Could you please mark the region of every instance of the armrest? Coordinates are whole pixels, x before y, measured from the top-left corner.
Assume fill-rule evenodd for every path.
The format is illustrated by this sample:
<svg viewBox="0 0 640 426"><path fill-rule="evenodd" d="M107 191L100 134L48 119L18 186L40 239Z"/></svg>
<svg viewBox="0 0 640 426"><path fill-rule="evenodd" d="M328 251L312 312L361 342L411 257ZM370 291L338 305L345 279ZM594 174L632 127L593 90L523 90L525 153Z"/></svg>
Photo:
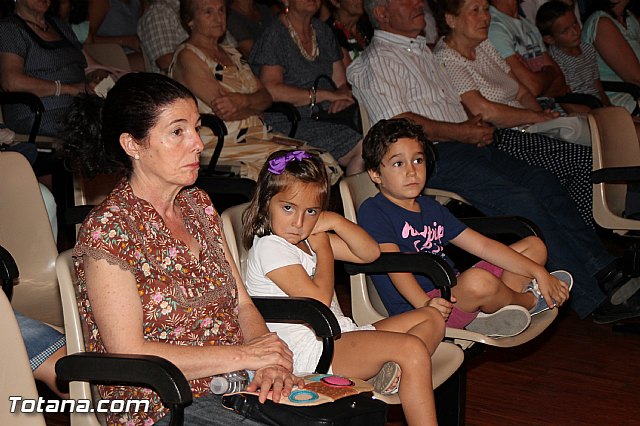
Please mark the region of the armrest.
<svg viewBox="0 0 640 426"><path fill-rule="evenodd" d="M329 308L317 300L310 298L268 297L252 297L253 302L267 322L306 323L312 328L317 336L323 339L323 352L316 368L315 372L320 373L327 373L333 357L334 343L334 339L340 336L341 332L340 327L334 315Z"/></svg>
<svg viewBox="0 0 640 426"><path fill-rule="evenodd" d="M226 126L223 120L215 115L200 113L201 122L201 126L210 128L218 140L208 166L205 172L206 174L211 175L214 173L217 163L224 145L224 137L228 134Z"/></svg>
<svg viewBox="0 0 640 426"><path fill-rule="evenodd" d="M561 103L576 104L585 105L592 109L599 108L603 106L602 102L598 98L594 96L589 94L577 93L569 93L569 94L562 96L554 98L556 103Z"/></svg>
<svg viewBox="0 0 640 426"><path fill-rule="evenodd" d="M86 352L66 356L60 359L56 364L55 368L58 378L64 381L84 381L101 384L143 386L152 389L158 394L164 405L171 409L171 424L182 424L184 407L192 403L192 395L189 383L179 369L166 359L156 356L142 355L107 354Z"/></svg>
<svg viewBox="0 0 640 426"><path fill-rule="evenodd" d="M611 81L602 81L602 84L605 91L619 92L623 92L628 93L636 99L640 99L640 87L632 83Z"/></svg>
<svg viewBox="0 0 640 426"><path fill-rule="evenodd" d="M633 166L629 167L611 167L592 171L592 181L594 184L605 183L621 183L636 182L640 181L640 166Z"/></svg>
<svg viewBox="0 0 640 426"><path fill-rule="evenodd" d="M300 113L296 107L292 104L287 102L273 102L269 108L265 110L265 112L278 113L284 114L288 120L291 124L291 128L288 134L289 138L294 138L297 131L298 123L301 119Z"/></svg>
<svg viewBox="0 0 640 426"><path fill-rule="evenodd" d="M13 287L13 281L19 277L19 271L16 262L8 251L0 245L0 280L2 284L2 288L8 299L10 301L12 297Z"/></svg>
<svg viewBox="0 0 640 426"><path fill-rule="evenodd" d="M425 276L431 279L435 286L439 287L443 298L450 300L451 294L450 288L456 285L456 278L455 273L452 268L445 260L438 256L428 253L392 253L384 252L376 261L366 264L361 264L345 262L344 266L347 273L353 275L360 273L371 274L381 274L399 272L405 272L417 274Z"/></svg>
<svg viewBox="0 0 640 426"><path fill-rule="evenodd" d="M508 216L502 217L480 217L462 218L459 219L469 227L483 234L495 235L506 234L510 234L522 238L529 236L537 236L543 240L543 234L537 225L533 222L523 217Z"/></svg>
<svg viewBox="0 0 640 426"><path fill-rule="evenodd" d="M27 92L0 92L0 104L23 104L29 107L34 116L34 121L33 121L29 137L29 142L35 144L39 130L44 109L42 102L39 97L34 94Z"/></svg>

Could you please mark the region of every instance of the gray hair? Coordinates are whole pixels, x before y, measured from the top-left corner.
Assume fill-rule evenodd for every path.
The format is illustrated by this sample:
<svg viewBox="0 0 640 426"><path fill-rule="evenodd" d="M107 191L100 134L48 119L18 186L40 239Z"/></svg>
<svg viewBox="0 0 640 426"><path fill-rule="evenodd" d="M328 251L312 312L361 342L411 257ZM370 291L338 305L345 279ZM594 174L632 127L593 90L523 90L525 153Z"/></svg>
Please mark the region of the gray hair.
<svg viewBox="0 0 640 426"><path fill-rule="evenodd" d="M385 7L389 5L390 0L364 0L364 8L374 29L379 29L380 27L379 23L376 19L373 12L376 7L381 6Z"/></svg>

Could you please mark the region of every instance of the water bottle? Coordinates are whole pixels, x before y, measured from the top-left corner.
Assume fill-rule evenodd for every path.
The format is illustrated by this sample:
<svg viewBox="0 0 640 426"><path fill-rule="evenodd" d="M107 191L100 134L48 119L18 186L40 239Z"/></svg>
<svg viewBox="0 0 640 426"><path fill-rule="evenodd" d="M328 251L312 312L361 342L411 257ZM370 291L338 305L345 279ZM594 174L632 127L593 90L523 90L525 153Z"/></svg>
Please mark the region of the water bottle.
<svg viewBox="0 0 640 426"><path fill-rule="evenodd" d="M219 375L213 376L210 383L210 388L213 393L218 395L243 391L251 380L249 373L245 369L232 372L226 373Z"/></svg>

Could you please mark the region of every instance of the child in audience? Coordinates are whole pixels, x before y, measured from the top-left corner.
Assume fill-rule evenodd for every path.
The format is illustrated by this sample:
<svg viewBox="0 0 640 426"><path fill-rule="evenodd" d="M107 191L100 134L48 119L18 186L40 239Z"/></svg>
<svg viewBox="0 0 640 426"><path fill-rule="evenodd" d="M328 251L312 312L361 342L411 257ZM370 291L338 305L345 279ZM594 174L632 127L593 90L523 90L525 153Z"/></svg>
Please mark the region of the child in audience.
<svg viewBox="0 0 640 426"><path fill-rule="evenodd" d="M428 174L435 165L434 150L420 126L406 119L382 120L372 127L364 141L363 156L369 175L380 191L376 196L366 200L359 209L358 222L379 244L382 252L427 252L439 255L454 266L443 250L449 242L485 261L459 274L456 286L452 288L455 305L441 299L439 291L427 277L417 277L409 273L398 273L374 276L373 281L389 313L393 315L430 305L440 310L449 327L470 329L486 335L507 336L518 334L529 325L530 316L563 304L568 298L573 279L567 271L559 271L549 274L543 266L546 260L546 248L538 237L528 237L508 246L486 237L468 228L435 200L422 195Z"/></svg>
<svg viewBox="0 0 640 426"><path fill-rule="evenodd" d="M331 308L341 326L342 336L336 340L332 368L333 373L361 379L373 379L374 388L383 393L392 393L397 388L408 424L436 424L436 420L431 374L431 356L444 335L444 322L437 310L427 307L359 327L343 314L334 296L334 259L364 263L374 261L379 255L378 245L363 229L337 214L326 210L330 188L323 163L317 156L305 151L279 151L272 154L260 172L255 194L243 218L244 227L243 242L249 248L246 283L249 294L253 296L282 296L315 298ZM270 329L277 332L294 353L294 372L309 372L314 370L321 354L321 343L305 325L269 324Z"/></svg>
<svg viewBox="0 0 640 426"><path fill-rule="evenodd" d="M606 106L612 105L603 88L600 78L594 46L581 41L581 27L571 7L562 1L553 0L540 6L536 15L536 24L542 35L544 41L549 47L549 53L559 66L564 74L566 82L573 93L589 94L595 96Z"/></svg>

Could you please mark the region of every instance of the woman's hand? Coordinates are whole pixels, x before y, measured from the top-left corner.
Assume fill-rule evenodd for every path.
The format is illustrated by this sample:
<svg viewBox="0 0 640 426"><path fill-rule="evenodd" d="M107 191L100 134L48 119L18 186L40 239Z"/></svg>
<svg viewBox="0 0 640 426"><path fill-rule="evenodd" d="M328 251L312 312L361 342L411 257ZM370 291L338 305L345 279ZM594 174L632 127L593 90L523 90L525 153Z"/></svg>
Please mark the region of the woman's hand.
<svg viewBox="0 0 640 426"><path fill-rule="evenodd" d="M277 333L271 332L254 338L243 345L246 353L247 363L245 368L254 370L258 370L267 366L278 366L290 372L293 367L293 354L284 341L278 337Z"/></svg>
<svg viewBox="0 0 640 426"><path fill-rule="evenodd" d="M246 96L245 94L237 93L233 93L228 91L222 87L220 87L220 95L211 101L211 107L214 113L224 121L233 121L247 118L241 114L242 110L247 107Z"/></svg>
<svg viewBox="0 0 640 426"><path fill-rule="evenodd" d="M437 298L432 298L427 301L424 305L425 306L431 307L439 311L443 317L445 321L447 321L453 308L453 303L445 299L440 297L435 297ZM455 299L452 295L452 299L455 303Z"/></svg>
<svg viewBox="0 0 640 426"><path fill-rule="evenodd" d="M549 307L553 308L557 306L562 306L565 301L569 298L570 292L567 284L548 273L546 273L539 277L535 277L540 291Z"/></svg>
<svg viewBox="0 0 640 426"><path fill-rule="evenodd" d="M354 104L355 102L350 89L345 85L333 91L327 90L319 90L317 93L317 102L330 101L330 106L328 110L329 113L336 113Z"/></svg>
<svg viewBox="0 0 640 426"><path fill-rule="evenodd" d="M549 109L543 111L535 113L535 120L531 122L534 123L542 122L557 118L560 116L560 112L555 112Z"/></svg>
<svg viewBox="0 0 640 426"><path fill-rule="evenodd" d="M266 366L255 371L255 375L251 383L247 386L246 390L250 392L254 392L259 390L259 402L264 403L271 392L271 399L275 402L279 402L282 396L287 397L289 396L294 385L302 388L304 385L304 380L293 375L290 371L286 370L279 366Z"/></svg>

